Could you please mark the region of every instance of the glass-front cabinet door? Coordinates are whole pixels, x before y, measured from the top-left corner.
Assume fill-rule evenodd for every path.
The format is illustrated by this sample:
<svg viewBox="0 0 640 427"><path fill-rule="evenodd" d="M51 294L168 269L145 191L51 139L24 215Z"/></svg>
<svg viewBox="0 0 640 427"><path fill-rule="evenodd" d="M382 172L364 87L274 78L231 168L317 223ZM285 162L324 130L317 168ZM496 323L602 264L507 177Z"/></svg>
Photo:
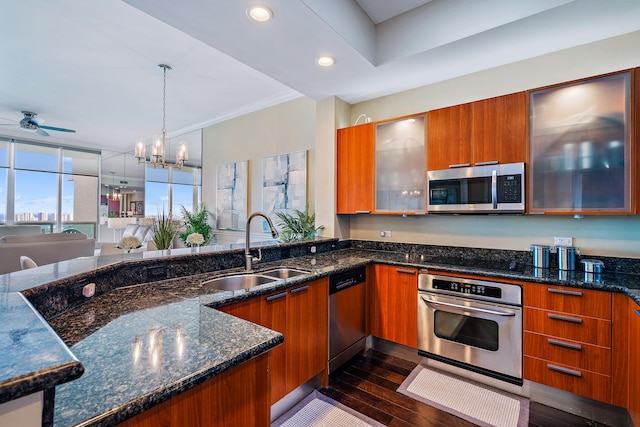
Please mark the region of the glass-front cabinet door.
<svg viewBox="0 0 640 427"><path fill-rule="evenodd" d="M376 124L375 146L375 213L400 213L421 214L425 212L426 159L425 146L425 114L414 116Z"/></svg>
<svg viewBox="0 0 640 427"><path fill-rule="evenodd" d="M631 192L630 188L631 166L630 141L630 71L531 92L530 97L531 120L530 125L530 195L529 212L565 213L569 214L598 213L631 213Z"/></svg>

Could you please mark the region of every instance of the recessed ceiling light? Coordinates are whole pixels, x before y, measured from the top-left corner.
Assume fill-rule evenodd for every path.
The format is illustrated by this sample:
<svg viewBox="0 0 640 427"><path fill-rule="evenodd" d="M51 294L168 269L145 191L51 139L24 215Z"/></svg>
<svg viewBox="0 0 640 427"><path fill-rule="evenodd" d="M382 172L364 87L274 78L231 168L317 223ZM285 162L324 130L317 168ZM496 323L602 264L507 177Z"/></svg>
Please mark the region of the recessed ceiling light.
<svg viewBox="0 0 640 427"><path fill-rule="evenodd" d="M271 20L273 17L273 12L267 7L263 5L253 5L248 8L246 12L248 17L249 17L255 21L260 22L265 22Z"/></svg>
<svg viewBox="0 0 640 427"><path fill-rule="evenodd" d="M316 61L317 64L323 67L329 67L335 64L336 60L336 59L330 56L321 56L323 57L319 57Z"/></svg>

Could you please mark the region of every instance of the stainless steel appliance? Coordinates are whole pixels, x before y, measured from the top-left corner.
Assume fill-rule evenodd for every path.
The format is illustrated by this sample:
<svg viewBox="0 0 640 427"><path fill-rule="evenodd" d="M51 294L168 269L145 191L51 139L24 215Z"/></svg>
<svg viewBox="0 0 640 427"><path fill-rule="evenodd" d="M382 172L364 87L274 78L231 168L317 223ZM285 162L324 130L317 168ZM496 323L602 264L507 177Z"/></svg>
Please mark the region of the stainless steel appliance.
<svg viewBox="0 0 640 427"><path fill-rule="evenodd" d="M446 169L427 172L428 213L524 213L525 207L525 184L524 163L511 163Z"/></svg>
<svg viewBox="0 0 640 427"><path fill-rule="evenodd" d="M366 341L365 317L366 309L366 268L365 266L330 276L329 301L329 373L333 372L344 363L360 352L365 349Z"/></svg>
<svg viewBox="0 0 640 427"><path fill-rule="evenodd" d="M522 290L520 286L500 283L443 276L421 273L419 277L418 292L418 349L420 355L522 386Z"/></svg>

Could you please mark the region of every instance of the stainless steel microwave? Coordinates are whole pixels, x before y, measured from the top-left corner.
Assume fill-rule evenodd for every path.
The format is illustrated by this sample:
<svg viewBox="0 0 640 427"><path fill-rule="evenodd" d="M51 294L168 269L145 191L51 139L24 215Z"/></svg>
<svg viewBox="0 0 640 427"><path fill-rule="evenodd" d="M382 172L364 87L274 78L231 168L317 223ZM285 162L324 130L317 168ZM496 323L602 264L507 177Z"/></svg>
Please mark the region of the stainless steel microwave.
<svg viewBox="0 0 640 427"><path fill-rule="evenodd" d="M427 172L428 213L525 213L525 168L524 163L511 163L459 168L431 171Z"/></svg>

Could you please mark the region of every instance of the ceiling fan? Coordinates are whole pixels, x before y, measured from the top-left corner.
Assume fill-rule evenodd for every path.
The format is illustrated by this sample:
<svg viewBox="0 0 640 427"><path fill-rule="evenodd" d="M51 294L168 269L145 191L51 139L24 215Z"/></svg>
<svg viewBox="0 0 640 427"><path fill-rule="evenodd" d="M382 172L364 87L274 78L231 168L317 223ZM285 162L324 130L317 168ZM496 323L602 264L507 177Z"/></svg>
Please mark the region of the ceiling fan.
<svg viewBox="0 0 640 427"><path fill-rule="evenodd" d="M34 131L39 134L43 136L49 136L49 133L44 130L48 130L64 132L75 133L75 130L57 127L47 126L42 125L44 122L44 120L37 118L37 114L33 112L27 111L22 111L24 117L19 123L20 128L26 130ZM1 125L15 125L13 124L0 124Z"/></svg>

